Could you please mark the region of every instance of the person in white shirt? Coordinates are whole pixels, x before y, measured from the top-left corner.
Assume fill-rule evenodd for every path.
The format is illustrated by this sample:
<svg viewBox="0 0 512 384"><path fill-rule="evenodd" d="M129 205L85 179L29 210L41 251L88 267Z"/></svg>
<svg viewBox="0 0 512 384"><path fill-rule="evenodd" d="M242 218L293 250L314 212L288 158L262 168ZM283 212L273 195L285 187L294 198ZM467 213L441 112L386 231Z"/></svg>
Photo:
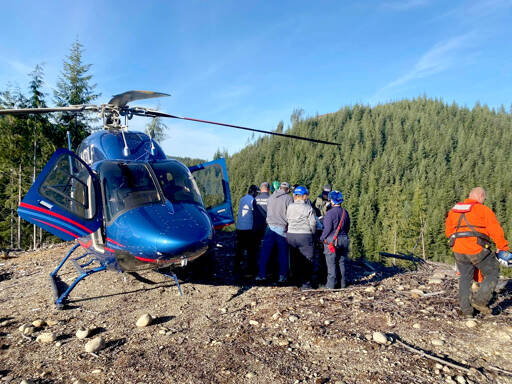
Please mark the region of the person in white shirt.
<svg viewBox="0 0 512 384"><path fill-rule="evenodd" d="M243 273L254 274L257 268L256 251L257 247L254 241L255 237L253 231L254 199L258 192L258 187L255 185L251 185L248 190L248 193L240 199L237 219L236 224L236 230L237 238L234 265L234 272L239 275ZM244 256L246 252L247 257Z"/></svg>

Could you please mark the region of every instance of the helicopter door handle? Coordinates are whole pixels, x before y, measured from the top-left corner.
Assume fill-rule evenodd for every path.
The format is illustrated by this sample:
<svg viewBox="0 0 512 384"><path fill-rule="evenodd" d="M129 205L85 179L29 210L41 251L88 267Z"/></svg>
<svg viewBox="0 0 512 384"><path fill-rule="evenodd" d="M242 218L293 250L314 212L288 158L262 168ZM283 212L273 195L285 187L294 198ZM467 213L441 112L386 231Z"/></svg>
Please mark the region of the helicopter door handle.
<svg viewBox="0 0 512 384"><path fill-rule="evenodd" d="M53 208L53 205L43 200L41 200L40 199L39 204L50 210Z"/></svg>
<svg viewBox="0 0 512 384"><path fill-rule="evenodd" d="M222 213L226 211L226 209L224 208L219 210L218 209L217 213Z"/></svg>

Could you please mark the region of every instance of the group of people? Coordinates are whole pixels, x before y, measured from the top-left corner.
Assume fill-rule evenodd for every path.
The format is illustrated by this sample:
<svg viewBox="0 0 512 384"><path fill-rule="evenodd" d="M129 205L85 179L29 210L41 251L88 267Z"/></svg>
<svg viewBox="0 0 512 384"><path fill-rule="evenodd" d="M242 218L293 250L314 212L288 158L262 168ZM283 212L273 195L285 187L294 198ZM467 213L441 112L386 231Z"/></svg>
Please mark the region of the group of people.
<svg viewBox="0 0 512 384"><path fill-rule="evenodd" d="M349 238L350 218L348 212L341 205L344 199L342 193L326 185L316 200L312 203L309 198L310 193L305 186L296 185L291 188L288 182L273 182L273 194L269 183L264 182L258 187L252 184L248 189L247 194L240 199L236 225L237 241L235 260L235 274L254 276L256 281L264 281L268 279L267 272L269 262L277 254L272 250L277 249L278 273L278 283L285 283L289 282L291 270L295 280L303 290L313 289L316 284L313 280L313 272L317 271L320 263L319 256L323 253L327 270L326 280L319 276L319 283L325 282L326 289L342 288L346 286L345 262L349 249Z"/></svg>
<svg viewBox="0 0 512 384"><path fill-rule="evenodd" d="M344 199L342 193L326 185L320 195L312 203L309 198L309 190L304 186L296 185L291 189L288 182L273 182L274 192L266 181L259 186L251 185L246 195L241 198L236 225L237 239L235 262L235 273L255 276L256 281L267 281L267 270L269 262L275 254L272 249L277 248L278 272L278 281L283 284L289 281L291 267L295 279L303 290L313 289L313 272L318 271L319 255L323 253L328 276L318 279L327 289L342 288L346 287L345 259L348 255L350 220L348 212L341 206ZM508 267L512 266L512 256L502 228L493 211L483 204L486 198L486 192L481 186L472 189L467 199L455 205L447 215L445 226L446 235L450 241L460 278L459 289L460 312L463 317L472 317L475 310L482 313L492 313L489 304L499 277L499 263ZM474 276L481 276L479 290L473 293L471 287ZM497 246L497 252L491 252L492 241Z"/></svg>

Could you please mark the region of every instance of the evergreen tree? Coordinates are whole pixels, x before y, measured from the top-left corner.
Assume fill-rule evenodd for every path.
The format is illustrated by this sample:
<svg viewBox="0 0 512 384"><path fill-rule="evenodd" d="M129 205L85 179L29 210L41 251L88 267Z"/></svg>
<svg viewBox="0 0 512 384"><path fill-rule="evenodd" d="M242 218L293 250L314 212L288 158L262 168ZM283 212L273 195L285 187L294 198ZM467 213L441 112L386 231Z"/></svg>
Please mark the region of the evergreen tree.
<svg viewBox="0 0 512 384"><path fill-rule="evenodd" d="M86 104L91 104L100 94L95 92L96 84L91 84L92 76L89 72L92 64L83 64L83 45L79 42L78 37L71 47L70 52L63 63L63 69L57 83L57 87L54 91L54 100L57 106L62 106ZM72 145L75 149L81 141L91 132L91 126L96 119L86 114L81 114L61 113L58 119L60 131L58 137L59 145L65 145L65 132L70 130L72 139Z"/></svg>
<svg viewBox="0 0 512 384"><path fill-rule="evenodd" d="M161 118L159 117L155 117L151 119L151 121L146 125L145 132L146 134L153 138L156 142L160 143L165 139L167 135L166 134L167 127L165 123L163 123Z"/></svg>

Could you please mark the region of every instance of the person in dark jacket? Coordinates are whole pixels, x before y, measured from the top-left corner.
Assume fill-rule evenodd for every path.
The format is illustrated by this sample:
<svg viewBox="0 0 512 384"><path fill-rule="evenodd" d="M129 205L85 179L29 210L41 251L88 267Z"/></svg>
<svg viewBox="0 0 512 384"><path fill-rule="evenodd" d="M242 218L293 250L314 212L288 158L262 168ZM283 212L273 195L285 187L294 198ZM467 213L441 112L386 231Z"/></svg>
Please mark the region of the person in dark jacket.
<svg viewBox="0 0 512 384"><path fill-rule="evenodd" d="M278 248L279 270L279 282L286 282L288 271L288 245L286 239L287 224L286 212L289 205L293 203L293 199L289 194L290 185L286 182L282 182L279 189L270 196L267 203L267 219L266 217L267 227L262 242L261 247L259 265L259 273L256 280L266 280L267 264L273 247L276 243Z"/></svg>
<svg viewBox="0 0 512 384"><path fill-rule="evenodd" d="M294 203L289 205L287 209L287 219L288 225L287 236L287 241L290 247L291 263L297 265L296 270L298 274L297 279L301 286L301 290L307 290L312 289L313 255L314 257L313 238L316 228L316 217L310 204L307 204L309 192L304 186L295 186L293 194Z"/></svg>
<svg viewBox="0 0 512 384"><path fill-rule="evenodd" d="M348 234L350 227L350 218L348 212L340 206L344 199L343 194L339 191L331 191L328 197L332 206L326 213L323 220L323 231L320 239L324 245L324 252L327 268L327 279L326 288L331 289L335 288L339 280L338 275L341 277L340 284L341 289L346 287L345 264L345 258L347 257L349 249L349 239Z"/></svg>
<svg viewBox="0 0 512 384"><path fill-rule="evenodd" d="M253 229L255 240L257 247L259 247L263 238L266 228L267 206L268 200L270 196L269 191L270 187L268 182L261 183L259 188L259 192L256 196L253 202L254 206L253 217Z"/></svg>

